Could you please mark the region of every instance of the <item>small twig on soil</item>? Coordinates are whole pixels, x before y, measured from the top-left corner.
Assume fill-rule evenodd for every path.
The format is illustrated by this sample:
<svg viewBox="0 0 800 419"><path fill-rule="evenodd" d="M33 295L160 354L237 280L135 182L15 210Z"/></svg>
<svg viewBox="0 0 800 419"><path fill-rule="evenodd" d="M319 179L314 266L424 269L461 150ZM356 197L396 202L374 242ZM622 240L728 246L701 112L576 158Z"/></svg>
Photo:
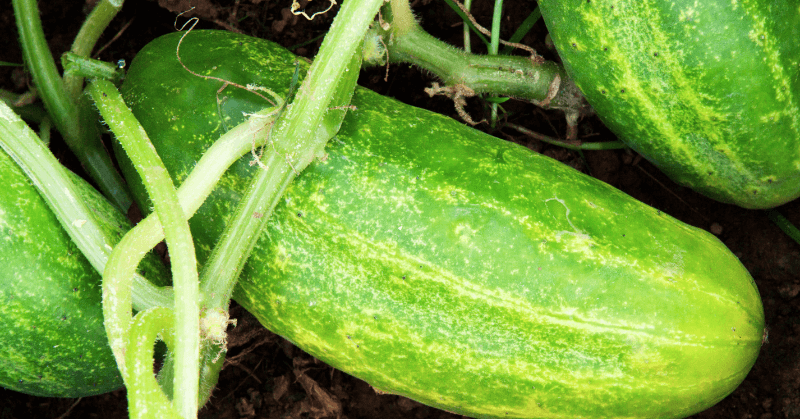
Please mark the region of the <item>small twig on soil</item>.
<svg viewBox="0 0 800 419"><path fill-rule="evenodd" d="M101 53L106 49L119 38L120 38L123 33L130 27L135 18L132 18L116 33L112 39L105 44L95 53L94 58L98 59Z"/></svg>
<svg viewBox="0 0 800 419"><path fill-rule="evenodd" d="M219 19L214 19L213 22L218 25L222 27L228 31L236 33L243 34L244 32L225 22Z"/></svg>
<svg viewBox="0 0 800 419"><path fill-rule="evenodd" d="M58 419L63 419L67 417L71 412L79 403L82 399L82 397L79 397L66 412L57 418Z"/></svg>
<svg viewBox="0 0 800 419"><path fill-rule="evenodd" d="M638 164L634 164L635 168L636 167L653 180L687 207L692 211L696 213L706 221L710 223L712 220L697 210L679 196L664 184Z"/></svg>
<svg viewBox="0 0 800 419"><path fill-rule="evenodd" d="M242 380L237 386L226 395L219 400L223 400L228 398L232 396L243 384L247 382L247 380ZM247 370L250 377L252 377L261 384L263 383L256 377L252 371L249 371L244 367L246 372ZM253 370L257 370L257 369L263 361L263 359L257 363ZM227 364L227 359L226 362Z"/></svg>
<svg viewBox="0 0 800 419"><path fill-rule="evenodd" d="M238 363L234 363L230 364L233 365L238 368L244 371L255 380L260 384L264 383L255 375L254 371L242 364L237 362ZM260 364L263 360L259 360L259 363L255 366L256 370Z"/></svg>

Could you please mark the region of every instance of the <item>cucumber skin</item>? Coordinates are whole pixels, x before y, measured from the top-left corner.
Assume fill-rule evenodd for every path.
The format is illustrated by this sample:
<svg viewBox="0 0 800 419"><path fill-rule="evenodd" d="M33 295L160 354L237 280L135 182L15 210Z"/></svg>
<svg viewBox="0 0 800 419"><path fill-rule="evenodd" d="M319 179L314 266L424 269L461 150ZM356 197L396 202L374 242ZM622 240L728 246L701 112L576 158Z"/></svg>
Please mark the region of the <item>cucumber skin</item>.
<svg viewBox="0 0 800 419"><path fill-rule="evenodd" d="M749 208L771 208L800 197L800 42L800 5L797 1L721 0L698 1L615 0L593 1L540 0L539 5L551 36L568 72L605 124L625 142L677 182L716 200Z"/></svg>
<svg viewBox="0 0 800 419"><path fill-rule="evenodd" d="M0 149L0 234L0 264L3 268L0 280L0 386L16 391L42 397L82 397L105 393L122 387L123 383L108 343L103 323L101 277L77 248L31 182L13 160ZM130 228L130 222L80 177L73 176L72 180L83 190L83 196L104 232L117 240ZM143 264L149 279L165 278L163 267L159 270L151 261Z"/></svg>
<svg viewBox="0 0 800 419"><path fill-rule="evenodd" d="M717 403L740 384L758 356L765 325L758 289L740 262L713 235L682 223L554 160L479 132L439 115L404 105L364 89L357 89L350 112L337 136L329 143L327 159L314 163L293 182L246 266L233 297L269 328L330 365L363 379L381 391L403 395L442 409L475 417L684 417ZM174 59L179 33L153 40L135 57L122 88L123 96L147 131L177 185L183 181L199 156L223 132L215 95L221 84L189 75ZM244 84L255 83L285 94L294 69L294 56L270 42L221 31L192 31L181 45L181 58L190 70ZM190 223L197 244L198 260L204 261L248 182L250 155L236 163ZM263 105L252 94L227 87L222 111L229 126ZM127 158L117 155L142 209L150 207Z"/></svg>

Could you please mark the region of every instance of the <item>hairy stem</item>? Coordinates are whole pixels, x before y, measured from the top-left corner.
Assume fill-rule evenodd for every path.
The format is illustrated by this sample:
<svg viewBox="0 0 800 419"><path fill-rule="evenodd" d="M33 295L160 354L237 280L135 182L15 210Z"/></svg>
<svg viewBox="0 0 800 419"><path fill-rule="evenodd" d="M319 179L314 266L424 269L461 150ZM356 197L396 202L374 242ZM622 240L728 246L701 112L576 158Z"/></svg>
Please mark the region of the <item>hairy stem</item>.
<svg viewBox="0 0 800 419"><path fill-rule="evenodd" d="M364 56L367 65L385 65L387 57L390 62L410 63L431 72L444 81L446 91L435 89L428 94L443 93L454 98L457 104L460 98L481 94L494 94L529 100L541 106L560 108L577 113L584 105L582 94L558 63L545 61L538 54L526 57L503 55L476 55L451 46L425 32L413 19L407 0L392 0L389 6L383 8L383 17L391 23L387 26L371 28L365 45ZM493 29L493 41L499 42L499 29ZM498 51L490 46L490 51Z"/></svg>
<svg viewBox="0 0 800 419"><path fill-rule="evenodd" d="M75 97L70 96L62 79L59 74L45 39L36 0L13 0L14 11L25 62L29 69L51 119L69 147L104 194L121 210L126 211L132 202L124 182L114 167L100 140L99 133L96 127L96 118L88 117L91 107L80 111Z"/></svg>
<svg viewBox="0 0 800 419"><path fill-rule="evenodd" d="M567 78L564 70L554 62L539 62L526 57L471 54L447 44L425 32L422 28L416 24L402 35L376 28L374 34L382 38L382 43L388 47L388 57L391 62L402 62L416 65L435 74L449 86L462 85L477 94L484 93L492 93L524 99L542 101L552 95L551 86L557 76L561 79Z"/></svg>
<svg viewBox="0 0 800 419"><path fill-rule="evenodd" d="M90 85L89 90L104 119L122 145L144 183L163 228L172 261L173 283L176 298L174 302L175 324L175 344L173 350L176 360L175 395L174 400L175 408L183 418L196 417L197 411L198 378L200 349L199 312L199 285L194 245L186 216L181 207L172 180L142 127L124 103L117 89L108 80L95 80Z"/></svg>
<svg viewBox="0 0 800 419"><path fill-rule="evenodd" d="M72 45L70 52L78 56L88 58L95 46L97 41L112 20L122 8L123 0L101 0L87 17L83 24ZM64 81L68 95L75 99L82 93L83 79L82 75L74 75L64 74Z"/></svg>
<svg viewBox="0 0 800 419"><path fill-rule="evenodd" d="M127 369L130 373L128 382L129 390L128 394L129 414L130 418L155 418L172 419L181 417L159 386L153 373L153 365L154 343L159 336L171 349L175 345L174 328L174 313L168 308L158 307L138 313L134 320L126 343L127 351L125 360Z"/></svg>

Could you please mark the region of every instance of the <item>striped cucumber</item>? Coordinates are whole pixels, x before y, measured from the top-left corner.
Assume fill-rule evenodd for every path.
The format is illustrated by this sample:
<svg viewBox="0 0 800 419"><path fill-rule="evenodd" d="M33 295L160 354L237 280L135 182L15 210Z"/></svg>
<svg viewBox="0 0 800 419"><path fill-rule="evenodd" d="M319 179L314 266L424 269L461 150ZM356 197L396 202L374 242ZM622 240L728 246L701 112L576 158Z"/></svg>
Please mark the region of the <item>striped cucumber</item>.
<svg viewBox="0 0 800 419"><path fill-rule="evenodd" d="M669 2L654 0L538 0L542 14L567 71L606 125L624 141L677 182L714 199L748 208L771 208L800 197L800 42L800 2L751 0L680 0Z"/></svg>
<svg viewBox="0 0 800 419"><path fill-rule="evenodd" d="M37 190L16 163L0 149L0 234L0 265L3 269L0 275L0 386L20 392L45 397L81 397L104 393L120 388L123 384L107 340L103 320L100 276L70 238ZM126 218L88 184L76 176L72 177L102 229L109 237L118 239L131 227ZM167 278L163 271L150 261L143 264L149 278Z"/></svg>
<svg viewBox="0 0 800 419"><path fill-rule="evenodd" d="M725 397L743 380L759 353L765 323L758 290L741 263L712 235L682 223L556 161L472 129L439 115L411 107L364 89L356 89L351 111L327 150L328 158L314 163L293 182L246 266L233 297L269 328L320 359L387 392L401 394L439 408L476 417L681 417L705 409ZM218 94L222 81L203 79L187 72L176 60L177 32L153 41L135 57L121 91L144 126L177 184L183 181L202 153L224 130L265 104L254 94L228 86ZM179 52L184 65L195 72L287 93L296 57L280 47L262 40L220 31L194 31L187 35ZM255 168L249 155L235 164L190 223L197 242L198 260L205 261ZM119 158L142 208L150 208L127 158Z"/></svg>

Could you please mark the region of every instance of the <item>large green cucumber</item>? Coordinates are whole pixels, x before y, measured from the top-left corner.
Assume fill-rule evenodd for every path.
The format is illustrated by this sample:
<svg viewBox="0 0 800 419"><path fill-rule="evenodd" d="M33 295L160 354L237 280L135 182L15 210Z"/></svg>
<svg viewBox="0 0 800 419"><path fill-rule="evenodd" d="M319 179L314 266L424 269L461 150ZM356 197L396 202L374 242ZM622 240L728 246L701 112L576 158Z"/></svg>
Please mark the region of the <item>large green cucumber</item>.
<svg viewBox="0 0 800 419"><path fill-rule="evenodd" d="M657 166L674 180L714 199L748 208L770 208L800 197L800 42L800 4L797 0L777 1L753 0L678 0L669 2L657 0L538 0L542 15L567 70L605 124L625 142Z"/></svg>
<svg viewBox="0 0 800 419"><path fill-rule="evenodd" d="M0 385L19 392L46 397L82 397L108 392L122 387L123 383L108 343L103 323L101 288L101 277L70 238L37 190L15 162L0 149L0 223L0 331ZM119 239L131 226L125 217L83 180L74 175L73 180L83 192L83 196L107 237ZM155 265L145 262L149 278L165 279L166 275L155 275Z"/></svg>
<svg viewBox="0 0 800 419"><path fill-rule="evenodd" d="M293 182L248 262L233 297L269 328L330 365L363 379L382 391L405 395L430 405L475 417L681 417L705 409L725 397L743 380L759 353L764 329L763 311L756 286L740 262L716 238L637 201L615 189L551 159L477 131L442 116L408 106L360 88L351 102L355 107L329 145L327 160L315 162ZM179 34L169 34L148 44L133 60L122 91L177 183L183 180L203 151L224 131L216 99L221 82L202 79L187 72L175 59ZM294 55L269 42L222 31L193 31L182 42L180 58L191 71L286 92L294 70ZM191 223L200 261L204 261L255 169L248 155L231 169ZM264 104L255 95L228 86L219 96L228 127ZM128 180L135 184L135 173L120 155ZM143 194L138 195L140 206L150 207Z"/></svg>

